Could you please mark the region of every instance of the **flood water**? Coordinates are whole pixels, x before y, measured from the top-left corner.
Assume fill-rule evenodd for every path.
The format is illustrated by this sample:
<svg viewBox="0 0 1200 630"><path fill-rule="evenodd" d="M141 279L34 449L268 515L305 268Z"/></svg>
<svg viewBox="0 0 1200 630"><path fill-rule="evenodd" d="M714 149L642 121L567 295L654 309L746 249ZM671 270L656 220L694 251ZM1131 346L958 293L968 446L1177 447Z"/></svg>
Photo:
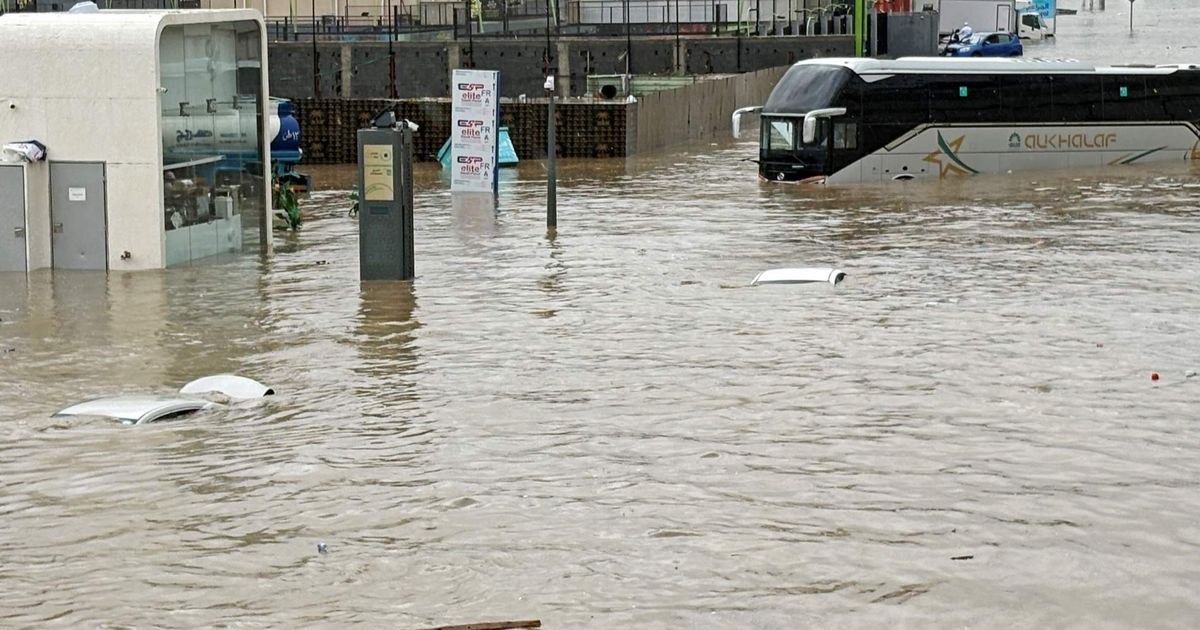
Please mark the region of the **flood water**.
<svg viewBox="0 0 1200 630"><path fill-rule="evenodd" d="M625 161L563 162L557 236L546 238L541 164L529 161L504 179L499 210L454 205L437 170L421 165L416 200L417 279L412 283L358 283L356 219L346 216L349 169L310 167L318 182L299 234L277 233L276 255L148 274L0 274L0 626L118 627L411 627L537 617L547 628L878 628L883 627L1192 628L1199 617L1200 391L1196 280L1200 271L1200 170L1182 162L1116 170L976 178L965 182L811 188L757 183L751 142L724 142ZM277 397L138 428L49 415L78 400L122 393L170 393L192 377L233 371L273 385ZM827 265L847 271L843 285L748 287L755 274L771 267ZM1069 48L1068 24L1121 25L1114 16L1062 18L1057 46Z"/></svg>

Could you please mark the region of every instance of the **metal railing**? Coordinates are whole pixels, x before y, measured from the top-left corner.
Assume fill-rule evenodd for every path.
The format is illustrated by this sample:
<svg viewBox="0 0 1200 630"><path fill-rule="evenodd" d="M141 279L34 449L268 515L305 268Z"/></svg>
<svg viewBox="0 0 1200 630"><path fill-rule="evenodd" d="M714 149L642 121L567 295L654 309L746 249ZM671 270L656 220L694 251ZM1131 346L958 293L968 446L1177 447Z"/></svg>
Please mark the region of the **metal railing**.
<svg viewBox="0 0 1200 630"><path fill-rule="evenodd" d="M840 0L464 0L443 2L428 0L412 7L393 6L391 15L381 14L379 5L346 5L340 15L267 17L268 38L273 41L346 40L396 39L416 33L449 39L543 36L550 31L555 37L594 37L674 35L810 35L850 33L849 6Z"/></svg>
<svg viewBox="0 0 1200 630"><path fill-rule="evenodd" d="M519 15L501 7L498 14L484 6L482 13L473 10L467 20L469 2L453 3L454 38L538 36L549 30L557 37L607 37L629 35L647 36L660 35L734 35L740 33L745 36L846 34L851 31L847 4L825 0L807 5L801 0L559 0L558 5L546 6L545 0L526 0Z"/></svg>
<svg viewBox="0 0 1200 630"><path fill-rule="evenodd" d="M450 32L449 3L425 3L418 8L397 6L363 5L345 5L341 15L303 15L265 18L269 41L348 40L397 40L403 35L443 31ZM439 11L446 14L445 26L438 22Z"/></svg>
<svg viewBox="0 0 1200 630"><path fill-rule="evenodd" d="M189 9L200 8L200 0L94 0L100 9L144 10L159 9L163 10L174 9ZM55 12L66 11L81 0L0 0L0 15L7 13L32 12Z"/></svg>
<svg viewBox="0 0 1200 630"><path fill-rule="evenodd" d="M427 0L413 6L378 4L344 4L337 15L318 14L265 17L269 41L396 41L418 34L428 38L460 39L551 35L568 38L677 35L737 35L741 36L846 34L850 32L848 0L462 0L446 2ZM102 9L184 9L199 6L199 0L95 0ZM64 11L79 0L0 0L0 12ZM317 10L314 3L303 8Z"/></svg>

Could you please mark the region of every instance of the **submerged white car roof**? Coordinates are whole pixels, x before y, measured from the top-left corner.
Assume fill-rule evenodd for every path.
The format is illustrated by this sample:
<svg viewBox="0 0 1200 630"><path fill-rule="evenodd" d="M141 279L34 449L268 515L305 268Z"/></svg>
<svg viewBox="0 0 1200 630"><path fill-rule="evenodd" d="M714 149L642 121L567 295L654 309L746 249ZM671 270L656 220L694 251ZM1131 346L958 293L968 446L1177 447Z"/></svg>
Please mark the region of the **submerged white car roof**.
<svg viewBox="0 0 1200 630"><path fill-rule="evenodd" d="M200 378L186 384L180 390L180 394L220 393L234 399L251 399L274 395L274 390L252 379L231 374L220 374Z"/></svg>
<svg viewBox="0 0 1200 630"><path fill-rule="evenodd" d="M151 396L116 396L85 401L59 411L54 416L99 416L112 418L135 424L149 423L172 415L200 410L215 406L212 402L198 399L166 398Z"/></svg>
<svg viewBox="0 0 1200 630"><path fill-rule="evenodd" d="M129 424L141 424L153 422L167 417L222 406L198 396L205 394L220 394L235 401L274 395L274 390L252 379L230 374L218 374L197 379L185 385L179 392L180 396L133 395L100 398L75 404L59 411L53 416L96 416L117 419Z"/></svg>

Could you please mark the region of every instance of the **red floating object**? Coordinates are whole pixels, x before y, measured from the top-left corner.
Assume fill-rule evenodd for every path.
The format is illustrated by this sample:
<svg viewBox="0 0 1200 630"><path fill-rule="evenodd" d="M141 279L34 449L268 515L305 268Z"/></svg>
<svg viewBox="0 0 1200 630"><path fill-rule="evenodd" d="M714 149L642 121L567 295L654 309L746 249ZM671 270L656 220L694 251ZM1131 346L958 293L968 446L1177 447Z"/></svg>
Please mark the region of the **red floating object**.
<svg viewBox="0 0 1200 630"><path fill-rule="evenodd" d="M1152 372L1151 375L1151 380L1154 381L1158 381L1160 377L1160 375L1156 372Z"/></svg>

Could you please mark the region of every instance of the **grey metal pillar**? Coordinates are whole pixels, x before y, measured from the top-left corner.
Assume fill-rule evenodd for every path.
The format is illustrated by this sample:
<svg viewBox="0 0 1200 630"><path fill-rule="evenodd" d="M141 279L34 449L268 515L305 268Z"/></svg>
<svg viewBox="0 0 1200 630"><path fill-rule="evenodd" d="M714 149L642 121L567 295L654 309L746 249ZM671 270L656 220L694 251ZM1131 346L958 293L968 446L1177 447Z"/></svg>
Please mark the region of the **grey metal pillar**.
<svg viewBox="0 0 1200 630"><path fill-rule="evenodd" d="M359 191L360 280L364 281L373 280L409 280L414 279L413 222L412 138L410 129L403 122L397 127L359 129L357 138L359 161L358 181Z"/></svg>

